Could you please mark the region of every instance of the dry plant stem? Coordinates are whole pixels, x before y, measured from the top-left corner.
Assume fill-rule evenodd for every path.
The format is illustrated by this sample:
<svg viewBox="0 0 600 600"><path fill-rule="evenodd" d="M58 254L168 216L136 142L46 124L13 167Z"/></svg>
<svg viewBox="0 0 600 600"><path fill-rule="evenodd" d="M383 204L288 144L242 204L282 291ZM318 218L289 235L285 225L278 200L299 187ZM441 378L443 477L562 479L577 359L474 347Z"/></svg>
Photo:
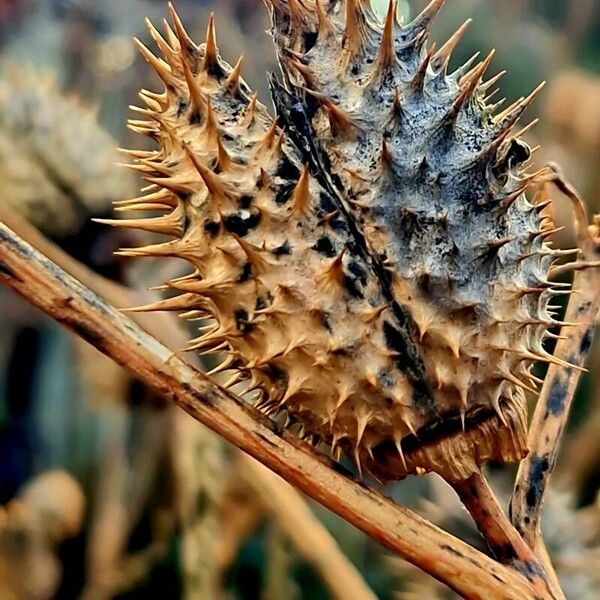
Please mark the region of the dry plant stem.
<svg viewBox="0 0 600 600"><path fill-rule="evenodd" d="M527 565L535 565L537 560L532 550L524 541L508 519L488 482L482 473L478 473L465 480L457 482L452 484L459 497L471 515L494 555L502 564L521 563Z"/></svg>
<svg viewBox="0 0 600 600"><path fill-rule="evenodd" d="M96 293L104 297L114 306L122 307L148 303L155 299L118 285L98 275L71 257L48 239L24 219L0 204L0 221L8 225L30 244L41 251L47 257ZM322 573L333 597L341 596L335 589L345 590L347 581L353 582L353 589L358 598L372 598L372 593L358 572L338 547L329 533L321 523L316 520L299 494L288 486L284 493L297 509L295 517L292 521L281 519L288 523L293 522L295 527L293 532L312 531L316 539L325 540L325 546L331 554L329 561L335 563L337 576L333 578L326 572ZM186 347L187 339L180 321L171 314L163 313L147 314L136 312L131 314L132 319L170 349ZM256 461L250 459L245 462L246 471L251 475L247 478L256 488L256 482L266 477L264 468ZM272 474L270 481L270 488L274 489L279 485L287 485ZM303 541L295 534L291 539L294 543ZM313 557L319 551L311 548ZM303 546L297 550L302 554ZM304 504L304 510L299 508Z"/></svg>
<svg viewBox="0 0 600 600"><path fill-rule="evenodd" d="M531 548L541 551L536 553L542 559L545 553L541 547L540 530L541 515L545 491L556 464L561 442L581 373L578 369L552 365L549 369L535 410L529 435L530 454L520 464L512 501L512 522ZM583 368L591 348L600 304L600 270L595 268L577 271L574 278L575 293L571 297L564 320L569 323L577 323L576 327L565 328L554 352L556 357ZM587 262L594 263L600 258L600 244L592 236L588 227L588 215L583 201L570 184L557 171L551 180L572 202L579 244Z"/></svg>
<svg viewBox="0 0 600 600"><path fill-rule="evenodd" d="M132 321L111 307L19 238L6 225L0 224L0 279L30 302L79 335L133 373L151 388L174 401L189 414L267 466L295 486L393 551L446 584L467 599L529 600L551 597L523 574L500 564L362 484L355 482L333 462L319 455L309 446L250 407L242 400L222 389L142 330Z"/></svg>
<svg viewBox="0 0 600 600"><path fill-rule="evenodd" d="M293 488L280 479L273 473L250 457L244 455L242 459L247 475L246 480L255 489L263 503L276 518L280 528L293 543L300 556L310 564L321 577L332 597L337 600L378 600L354 569L349 569L347 560L340 561L339 557L343 555L335 541L316 519L306 504ZM250 467L253 462L254 468Z"/></svg>
<svg viewBox="0 0 600 600"><path fill-rule="evenodd" d="M541 590L546 588L552 598L564 598L551 563L542 561L527 544L509 520L484 475L480 472L473 475L468 479L451 483L462 502L473 518L480 532L494 555L501 563L513 566L521 572L528 573L530 577L537 580Z"/></svg>

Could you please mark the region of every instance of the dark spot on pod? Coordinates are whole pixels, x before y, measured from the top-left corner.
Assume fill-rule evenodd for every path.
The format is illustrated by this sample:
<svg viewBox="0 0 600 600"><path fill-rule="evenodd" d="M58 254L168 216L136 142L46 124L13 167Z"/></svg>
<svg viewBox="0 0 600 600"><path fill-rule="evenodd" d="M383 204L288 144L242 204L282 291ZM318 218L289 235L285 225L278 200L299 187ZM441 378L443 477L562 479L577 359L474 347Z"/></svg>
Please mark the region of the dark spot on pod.
<svg viewBox="0 0 600 600"><path fill-rule="evenodd" d="M266 308L267 308L268 304L266 299L262 297L258 297L255 304L255 310L262 310Z"/></svg>
<svg viewBox="0 0 600 600"><path fill-rule="evenodd" d="M207 73L215 78L220 81L225 75L225 71L221 66L219 61L218 60L214 61L210 61L207 65Z"/></svg>
<svg viewBox="0 0 600 600"><path fill-rule="evenodd" d="M252 266L250 262L246 262L243 267L239 279L238 278L238 283L243 283L249 280L252 273Z"/></svg>
<svg viewBox="0 0 600 600"><path fill-rule="evenodd" d="M204 224L204 230L210 235L214 237L215 236L219 233L221 225L218 221L206 221Z"/></svg>
<svg viewBox="0 0 600 600"><path fill-rule="evenodd" d="M312 248L325 257L332 258L336 256L337 252L330 238L323 236L317 241Z"/></svg>
<svg viewBox="0 0 600 600"><path fill-rule="evenodd" d="M248 312L244 309L240 309L234 312L236 323L236 325L239 331L244 332L248 332L252 330L254 326L249 321L249 317Z"/></svg>
<svg viewBox="0 0 600 600"><path fill-rule="evenodd" d="M298 181L301 174L300 170L296 166L284 152L278 163L276 173L275 171L275 176L279 177L286 181L290 182L293 181L294 183Z"/></svg>
<svg viewBox="0 0 600 600"><path fill-rule="evenodd" d="M339 219L335 219L329 222L329 226L335 231L348 231L348 228L346 224L343 220Z"/></svg>
<svg viewBox="0 0 600 600"><path fill-rule="evenodd" d="M332 333L333 329L330 320L330 315L326 312L322 312L320 318L321 323L329 333Z"/></svg>
<svg viewBox="0 0 600 600"><path fill-rule="evenodd" d="M187 99L188 98L180 98L178 105L177 114L178 119L185 111L188 107L189 103Z"/></svg>
<svg viewBox="0 0 600 600"><path fill-rule="evenodd" d="M189 123L192 125L196 125L201 124L202 121L202 117L200 111L195 108L194 108L190 114L189 117Z"/></svg>
<svg viewBox="0 0 600 600"><path fill-rule="evenodd" d="M296 183L291 183L284 185L280 186L277 191L275 197L275 201L277 205L283 205L287 203L292 197L295 187Z"/></svg>
<svg viewBox="0 0 600 600"><path fill-rule="evenodd" d="M366 286L367 282L367 273L363 267L355 261L351 261L348 266L349 271L360 281L363 286Z"/></svg>
<svg viewBox="0 0 600 600"><path fill-rule="evenodd" d="M337 207L331 197L325 191L320 193L319 201L321 210L326 214L329 214L335 211Z"/></svg>
<svg viewBox="0 0 600 600"><path fill-rule="evenodd" d="M259 223L261 218L260 213L252 213L245 217L239 214L235 214L227 216L224 221L225 228L228 232L233 233L241 237L245 237L251 229L254 229Z"/></svg>
<svg viewBox="0 0 600 600"><path fill-rule="evenodd" d="M291 254L292 249L288 241L286 240L282 245L278 247L273 250L273 254L278 257Z"/></svg>
<svg viewBox="0 0 600 600"><path fill-rule="evenodd" d="M239 205L241 209L246 209L250 208L251 204L252 204L253 198L251 195L244 195L239 198Z"/></svg>
<svg viewBox="0 0 600 600"><path fill-rule="evenodd" d="M354 298L362 299L364 296L362 292L356 284L356 280L346 274L343 278L342 283L347 292Z"/></svg>
<svg viewBox="0 0 600 600"><path fill-rule="evenodd" d="M316 30L315 32L305 31L303 34L303 38L304 52L306 53L310 51L315 45L317 41L318 37L318 33Z"/></svg>
<svg viewBox="0 0 600 600"><path fill-rule="evenodd" d="M270 363L264 368L270 378L275 382L283 385L287 385L289 379L287 374L281 369L272 363Z"/></svg>

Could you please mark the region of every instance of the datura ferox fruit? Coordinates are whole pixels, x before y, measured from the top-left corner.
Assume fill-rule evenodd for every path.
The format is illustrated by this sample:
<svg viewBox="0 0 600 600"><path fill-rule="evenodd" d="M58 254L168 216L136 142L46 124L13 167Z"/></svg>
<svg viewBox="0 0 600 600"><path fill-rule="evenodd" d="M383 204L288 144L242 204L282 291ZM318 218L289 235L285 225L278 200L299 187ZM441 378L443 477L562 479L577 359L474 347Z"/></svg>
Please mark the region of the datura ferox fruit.
<svg viewBox="0 0 600 600"><path fill-rule="evenodd" d="M121 210L145 212L144 218L111 222L168 236L166 241L121 252L126 256L175 257L189 261L193 272L165 284L174 294L142 310L180 310L203 325L189 348L223 357L217 371L227 371L268 415L287 417L303 437L348 457L382 481L435 470L449 480L467 477L486 461L516 462L526 454L526 390L535 391L536 379L530 371L537 361L556 361L542 346L555 320L549 303L556 292L547 278L558 253L545 242L554 229L545 198L525 192L546 174L526 172L531 152L515 125L539 90L501 112L487 99L499 76L484 81L493 54L449 72L449 60L466 27L462 27L437 52L428 46L430 24L445 2L435 0L409 24L398 22L395 0L382 23L366 0L267 0L282 75L270 81L276 116L272 116L241 77L242 58L232 67L219 55L213 17L209 22L206 42L197 46L189 37L173 8L164 36L149 23L161 59L140 43L141 52L165 85L162 93L140 92L147 106L129 126L156 141L156 150L128 152L149 185L144 196L118 203Z"/></svg>

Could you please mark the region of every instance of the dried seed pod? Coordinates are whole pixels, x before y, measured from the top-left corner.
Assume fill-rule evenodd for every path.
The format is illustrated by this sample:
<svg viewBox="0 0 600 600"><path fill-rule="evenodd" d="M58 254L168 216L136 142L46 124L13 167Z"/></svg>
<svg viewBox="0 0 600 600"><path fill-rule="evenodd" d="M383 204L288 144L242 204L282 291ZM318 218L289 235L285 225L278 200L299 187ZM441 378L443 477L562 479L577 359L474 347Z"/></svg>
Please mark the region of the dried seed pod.
<svg viewBox="0 0 600 600"><path fill-rule="evenodd" d="M191 262L194 272L166 285L180 294L145 309L189 311L212 321L189 346L199 352L228 352L224 367L258 393L257 404L269 414L286 413L304 433L353 458L382 480L433 470L450 479L466 477L487 460L516 461L526 453L525 391L533 387L530 367L537 359L552 360L541 349L547 326L553 323L547 306L553 292L546 275L555 257L544 241L552 226L523 192L538 178L521 172L530 150L518 138L509 138L511 129L533 96L493 118L484 106L482 77L491 59L448 75L445 68L462 30L435 54L425 48L429 24L444 2L437 0L405 28L396 23L393 3L385 23L379 23L365 1L269 0L286 88L271 80L279 121L274 121L240 76L240 62L234 69L219 57L212 18L205 45L195 46L172 9L176 37L159 44L163 59L142 48L143 55L166 85L163 94L142 93L148 104L145 121L134 121L131 127L158 140L157 152L136 162L151 186L148 196L120 204L132 210L163 210L162 216L112 224L172 235L172 241L122 252L131 256L178 256Z"/></svg>

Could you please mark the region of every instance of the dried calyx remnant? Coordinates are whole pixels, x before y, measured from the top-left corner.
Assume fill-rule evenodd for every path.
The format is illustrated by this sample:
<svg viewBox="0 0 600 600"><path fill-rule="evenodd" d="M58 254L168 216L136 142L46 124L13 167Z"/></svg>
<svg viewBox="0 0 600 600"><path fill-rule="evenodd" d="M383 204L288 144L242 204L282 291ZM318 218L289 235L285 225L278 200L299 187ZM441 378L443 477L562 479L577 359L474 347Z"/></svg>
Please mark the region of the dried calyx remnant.
<svg viewBox="0 0 600 600"><path fill-rule="evenodd" d="M157 151L129 152L150 186L145 196L119 203L119 209L153 213L139 219L112 223L172 236L171 241L123 251L128 256L184 257L193 267L192 274L166 283L177 295L143 309L184 311L192 318L202 319L205 326L189 348L227 356L218 370L233 372L232 382L244 381L268 415L285 414L310 438L348 456L383 480L434 470L449 479L466 477L488 460L517 461L526 453L526 390L536 387L531 368L537 360L554 361L542 348L548 327L555 323L548 304L556 292L546 277L557 255L545 242L553 227L544 199L528 200L524 192L544 174L524 171L531 152L514 127L536 92L499 114L486 100L498 77L483 82L492 57L448 73L448 63L464 26L436 53L427 47L430 24L444 2L435 0L411 24L398 23L394 0L384 22L378 21L367 0L268 0L284 83L271 79L277 118L273 119L241 77L242 60L232 67L219 56L212 18L205 43L198 47L188 36L171 6L173 25L163 35L149 25L162 59L140 44L142 54L164 82L163 93L141 92L147 107L130 127L157 140Z"/></svg>

